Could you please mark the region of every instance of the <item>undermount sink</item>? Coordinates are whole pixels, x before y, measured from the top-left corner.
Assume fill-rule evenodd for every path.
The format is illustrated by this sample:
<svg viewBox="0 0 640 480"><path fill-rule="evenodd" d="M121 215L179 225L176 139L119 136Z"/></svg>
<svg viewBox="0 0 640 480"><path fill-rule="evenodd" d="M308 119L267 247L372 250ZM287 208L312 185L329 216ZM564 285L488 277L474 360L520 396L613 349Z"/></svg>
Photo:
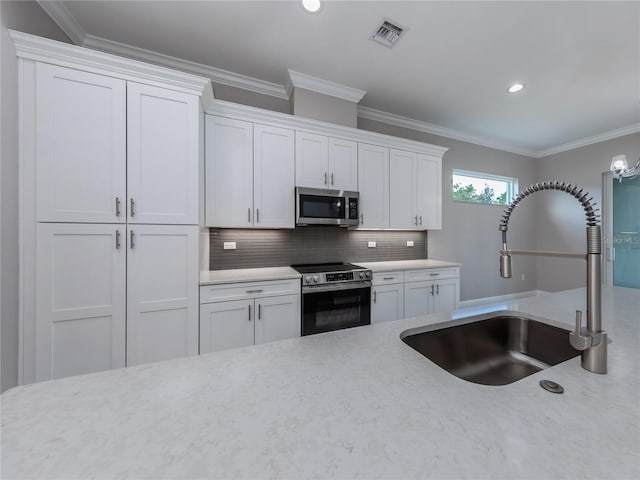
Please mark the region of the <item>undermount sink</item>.
<svg viewBox="0 0 640 480"><path fill-rule="evenodd" d="M464 380L485 385L507 385L532 374L580 355L569 343L569 331L528 318L501 314L501 315L460 325L439 328L432 326L407 330L401 334L401 339L409 346L450 373Z"/></svg>

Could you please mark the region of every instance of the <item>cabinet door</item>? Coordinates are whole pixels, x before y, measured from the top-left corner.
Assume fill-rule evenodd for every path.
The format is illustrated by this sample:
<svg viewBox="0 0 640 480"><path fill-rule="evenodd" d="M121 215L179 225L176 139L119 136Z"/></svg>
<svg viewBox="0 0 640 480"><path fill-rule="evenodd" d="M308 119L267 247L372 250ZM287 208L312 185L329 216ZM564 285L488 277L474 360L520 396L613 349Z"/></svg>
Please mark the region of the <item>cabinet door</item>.
<svg viewBox="0 0 640 480"><path fill-rule="evenodd" d="M301 310L300 295L286 295L288 296L268 297L255 300L256 313L257 319L255 323L255 344L265 343L285 339L299 337L301 334Z"/></svg>
<svg viewBox="0 0 640 480"><path fill-rule="evenodd" d="M198 354L198 291L199 283L198 226L134 225L128 227L127 272L128 291L127 302L127 366Z"/></svg>
<svg viewBox="0 0 640 480"><path fill-rule="evenodd" d="M329 138L329 161L328 165L329 179L328 177L329 188L337 190L353 191L357 191L358 183L358 148L356 142L341 139Z"/></svg>
<svg viewBox="0 0 640 480"><path fill-rule="evenodd" d="M390 285L373 286L372 291L372 299L371 322L376 323L404 318L404 288L403 284L392 284Z"/></svg>
<svg viewBox="0 0 640 480"><path fill-rule="evenodd" d="M247 228L253 225L252 209L253 205L253 123L206 115L206 158L205 162L206 178L205 196L206 200L206 225L212 227L238 227Z"/></svg>
<svg viewBox="0 0 640 480"><path fill-rule="evenodd" d="M127 184L129 201L128 205L129 223L180 224L198 225L199 191L199 100L197 96L136 83L127 83Z"/></svg>
<svg viewBox="0 0 640 480"><path fill-rule="evenodd" d="M121 367L125 365L126 264L125 233L122 226L101 224L80 224L38 223L36 229L36 318L35 359L36 365L35 382Z"/></svg>
<svg viewBox="0 0 640 480"><path fill-rule="evenodd" d="M125 81L37 62L36 69L36 156L37 220L51 222L87 222L116 223L125 221L126 181L126 94Z"/></svg>
<svg viewBox="0 0 640 480"><path fill-rule="evenodd" d="M432 313L433 305L433 297L432 292L433 282L412 282L404 284L404 314L405 318L410 318L427 314Z"/></svg>
<svg viewBox="0 0 640 480"><path fill-rule="evenodd" d="M254 299L246 300L219 302L200 305L200 353L204 354L227 349L254 345L254 314L253 310Z"/></svg>
<svg viewBox="0 0 640 480"><path fill-rule="evenodd" d="M416 205L416 181L415 168L417 155L416 153L397 150L390 150L390 223L390 227L396 229L420 229L418 222L418 215Z"/></svg>
<svg viewBox="0 0 640 480"><path fill-rule="evenodd" d="M294 192L295 184L294 173L295 169L294 148L294 131L287 129L254 124L254 179L253 186L254 226L269 228L294 228L295 218L295 197Z"/></svg>
<svg viewBox="0 0 640 480"><path fill-rule="evenodd" d="M441 186L442 182L441 167L441 158L418 154L416 166L417 192L417 211L419 218L419 226L423 229L442 229L441 212L442 197Z"/></svg>
<svg viewBox="0 0 640 480"><path fill-rule="evenodd" d="M449 280L441 280L435 283L432 313L440 312L449 312L454 311L457 307L458 298L459 282L456 278Z"/></svg>
<svg viewBox="0 0 640 480"><path fill-rule="evenodd" d="M309 133L296 131L295 136L296 149L295 156L295 166L296 186L324 188L330 188L329 180L328 161L328 137Z"/></svg>
<svg viewBox="0 0 640 480"><path fill-rule="evenodd" d="M358 186L360 205L360 228L389 228L389 148L371 145L361 143L358 147Z"/></svg>

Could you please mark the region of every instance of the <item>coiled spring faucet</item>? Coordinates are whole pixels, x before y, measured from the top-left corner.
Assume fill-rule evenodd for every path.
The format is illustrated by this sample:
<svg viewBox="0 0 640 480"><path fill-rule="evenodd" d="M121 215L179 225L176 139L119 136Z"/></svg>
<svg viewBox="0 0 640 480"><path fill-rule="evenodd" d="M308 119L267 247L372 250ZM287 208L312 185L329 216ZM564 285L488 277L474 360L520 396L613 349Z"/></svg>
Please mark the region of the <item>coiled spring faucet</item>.
<svg viewBox="0 0 640 480"><path fill-rule="evenodd" d="M502 247L500 255L500 275L504 278L512 278L511 255L526 255L581 258L587 261L587 325L585 329L581 325L582 311L576 311L576 317L575 330L569 334L569 341L575 349L582 351L582 367L592 372L603 374L607 373L607 334L602 330L601 315L601 266L600 262L601 246L601 232L592 197L579 186L557 181L550 181L531 185L520 192L503 213L499 228L502 233ZM565 192L576 198L584 208L586 215L587 251L586 255L570 253L529 251L523 250L509 250L507 244L507 233L509 220L515 208L526 197L541 190L556 190Z"/></svg>

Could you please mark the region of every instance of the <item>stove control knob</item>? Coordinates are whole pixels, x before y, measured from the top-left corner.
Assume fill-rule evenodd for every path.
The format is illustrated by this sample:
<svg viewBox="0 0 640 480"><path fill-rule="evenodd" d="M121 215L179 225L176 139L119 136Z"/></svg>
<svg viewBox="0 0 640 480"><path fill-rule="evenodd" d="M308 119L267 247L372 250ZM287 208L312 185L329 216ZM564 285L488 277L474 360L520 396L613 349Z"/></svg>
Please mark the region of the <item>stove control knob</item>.
<svg viewBox="0 0 640 480"><path fill-rule="evenodd" d="M313 278L313 282L318 283L320 279L321 278L317 275L314 275Z"/></svg>
<svg viewBox="0 0 640 480"><path fill-rule="evenodd" d="M364 272L360 272L359 275L360 279L364 279L365 278L365 274Z"/></svg>
<svg viewBox="0 0 640 480"><path fill-rule="evenodd" d="M305 277L305 283L311 283L312 281L312 276L309 275Z"/></svg>
<svg viewBox="0 0 640 480"><path fill-rule="evenodd" d="M371 277L371 273L372 272L369 271L365 272L365 275L367 279L370 279Z"/></svg>

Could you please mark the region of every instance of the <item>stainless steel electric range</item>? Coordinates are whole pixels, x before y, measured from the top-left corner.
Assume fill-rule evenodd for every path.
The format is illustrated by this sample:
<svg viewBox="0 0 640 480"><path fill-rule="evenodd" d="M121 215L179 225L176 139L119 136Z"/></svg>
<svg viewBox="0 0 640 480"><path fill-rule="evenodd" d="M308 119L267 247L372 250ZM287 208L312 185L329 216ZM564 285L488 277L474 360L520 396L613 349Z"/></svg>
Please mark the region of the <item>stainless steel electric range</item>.
<svg viewBox="0 0 640 480"><path fill-rule="evenodd" d="M302 310L301 319L303 336L308 335L370 324L370 312L371 282L372 274L371 270L356 265L344 263L332 264L293 265L293 268L302 274Z"/></svg>

